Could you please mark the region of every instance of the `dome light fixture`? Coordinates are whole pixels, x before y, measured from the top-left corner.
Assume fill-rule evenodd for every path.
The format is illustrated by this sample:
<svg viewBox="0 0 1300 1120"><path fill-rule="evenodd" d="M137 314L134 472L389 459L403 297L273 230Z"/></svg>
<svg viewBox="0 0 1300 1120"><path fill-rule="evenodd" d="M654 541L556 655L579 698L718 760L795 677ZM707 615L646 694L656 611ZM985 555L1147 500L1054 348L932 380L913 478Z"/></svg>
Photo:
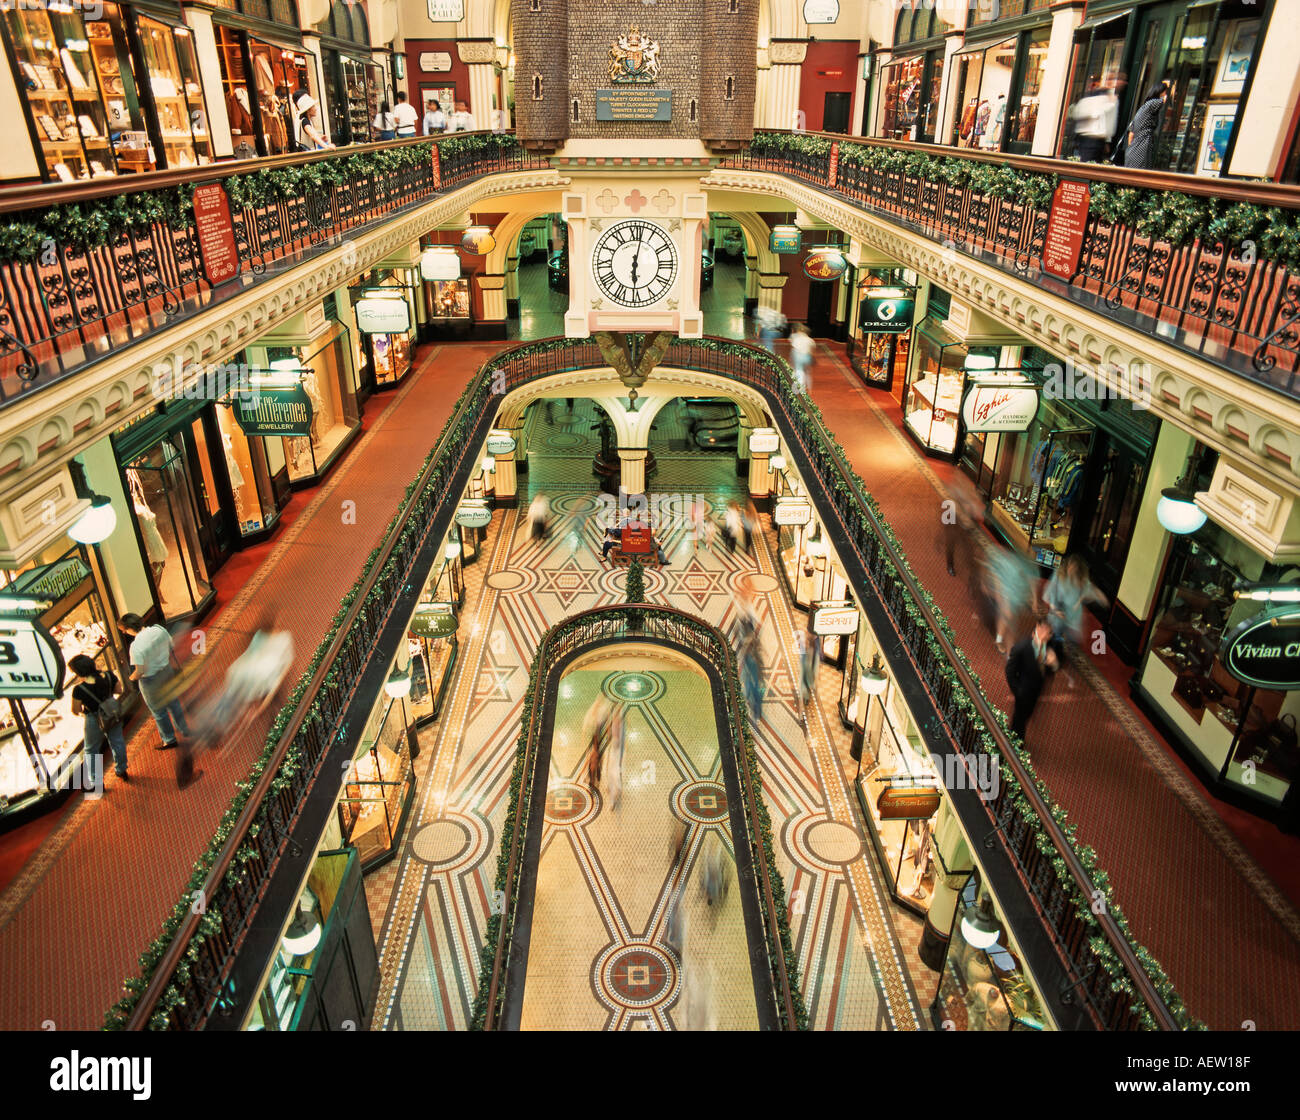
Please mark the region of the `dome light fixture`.
<svg viewBox="0 0 1300 1120"><path fill-rule="evenodd" d="M873 655L872 665L860 676L860 688L869 695L880 696L886 691L889 679L886 672L878 650Z"/></svg>
<svg viewBox="0 0 1300 1120"><path fill-rule="evenodd" d="M455 540L448 540L444 548L444 556L446 560L453 561L458 558L461 552L461 546L459 542Z"/></svg>
<svg viewBox="0 0 1300 1120"><path fill-rule="evenodd" d="M68 530L68 537L81 544L92 545L101 543L109 537L116 527L117 517L110 498L97 494L89 495L91 505Z"/></svg>
<svg viewBox="0 0 1300 1120"><path fill-rule="evenodd" d="M977 903L973 903L965 909L961 921L961 932L968 944L977 949L987 950L997 943L1002 931L1000 925L994 916L989 896L985 895Z"/></svg>
<svg viewBox="0 0 1300 1120"><path fill-rule="evenodd" d="M409 665L403 670L399 670L395 665L384 686L386 694L391 698L403 698L409 695L412 687L412 679L411 670Z"/></svg>
<svg viewBox="0 0 1300 1120"><path fill-rule="evenodd" d="M1188 535L1196 532L1206 523L1207 515L1195 502L1195 496L1190 479L1185 476L1173 486L1162 489L1156 512L1158 521L1168 532L1178 535Z"/></svg>
<svg viewBox="0 0 1300 1120"><path fill-rule="evenodd" d="M283 946L292 956L299 957L307 955L315 949L321 940L322 928L319 919L309 910L303 910L301 903L292 923L286 931L282 939Z"/></svg>

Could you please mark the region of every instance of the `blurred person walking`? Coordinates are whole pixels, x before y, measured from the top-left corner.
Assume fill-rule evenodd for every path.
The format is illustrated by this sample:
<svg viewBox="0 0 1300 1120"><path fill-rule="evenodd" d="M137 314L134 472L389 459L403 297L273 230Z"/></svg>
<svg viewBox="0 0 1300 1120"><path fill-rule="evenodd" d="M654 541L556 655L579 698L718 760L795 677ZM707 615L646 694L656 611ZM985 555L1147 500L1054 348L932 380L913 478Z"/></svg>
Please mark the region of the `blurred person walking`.
<svg viewBox="0 0 1300 1120"><path fill-rule="evenodd" d="M729 868L730 860L723 844L715 832L707 839L702 872L702 883L708 906L712 906L725 900L729 890L730 872Z"/></svg>
<svg viewBox="0 0 1300 1120"><path fill-rule="evenodd" d="M1069 118L1074 134L1074 153L1083 162L1101 162L1105 159L1117 128L1119 103L1114 88L1110 84L1093 83L1086 94L1070 109Z"/></svg>
<svg viewBox="0 0 1300 1120"><path fill-rule="evenodd" d="M1053 641L1051 627L1044 619L1036 622L1030 634L1016 642L1012 648L1005 667L1006 680L1014 699L1011 730L1024 740L1028 722L1037 704L1048 675L1060 666L1059 652Z"/></svg>
<svg viewBox="0 0 1300 1120"><path fill-rule="evenodd" d="M545 494L539 492L531 501L528 511L528 518L530 526L530 535L532 540L544 540L547 534L547 524L550 513L550 502Z"/></svg>
<svg viewBox="0 0 1300 1120"><path fill-rule="evenodd" d="M809 386L808 371L812 363L815 345L814 341L803 324L797 324L790 336L790 341L795 388L802 393L807 393Z"/></svg>
<svg viewBox="0 0 1300 1120"><path fill-rule="evenodd" d="M169 631L156 624L146 626L138 614L128 613L121 617L118 630L129 639L128 661L132 667L129 678L138 682L141 695L157 726L163 741L157 750L169 750L177 747L177 733L189 738L191 734L182 706L177 698L169 698L167 686L176 675L179 668Z"/></svg>
<svg viewBox="0 0 1300 1120"><path fill-rule="evenodd" d="M759 324L759 333L762 344L770 353L775 353L774 342L784 329L786 322L786 316L777 309L761 305L756 312L756 318Z"/></svg>
<svg viewBox="0 0 1300 1120"><path fill-rule="evenodd" d="M1081 648L1084 643L1084 607L1088 602L1101 607L1109 606L1109 598L1091 581L1086 562L1077 553L1066 556L1047 582L1042 598L1047 610L1047 619L1060 652L1063 668L1067 644L1072 644ZM1072 689L1074 685L1072 677L1067 675L1067 681Z"/></svg>
<svg viewBox="0 0 1300 1120"><path fill-rule="evenodd" d="M1035 602L1034 586L1038 577L1036 568L1021 555L1007 548L995 545L986 550L981 562L983 594L994 617L995 641L999 652L1007 653L1007 636L1016 633L1020 617L1032 610Z"/></svg>
<svg viewBox="0 0 1300 1120"><path fill-rule="evenodd" d="M941 505L941 522L946 570L949 576L956 577L958 561L968 572L979 556L976 536L977 528L982 512L982 505L972 486L965 477L958 475L948 487L948 497Z"/></svg>
<svg viewBox="0 0 1300 1120"><path fill-rule="evenodd" d="M811 698L815 681L816 669L820 643L818 636L811 634L805 629L799 629L794 631L794 641L799 663L799 680L801 704L805 707Z"/></svg>

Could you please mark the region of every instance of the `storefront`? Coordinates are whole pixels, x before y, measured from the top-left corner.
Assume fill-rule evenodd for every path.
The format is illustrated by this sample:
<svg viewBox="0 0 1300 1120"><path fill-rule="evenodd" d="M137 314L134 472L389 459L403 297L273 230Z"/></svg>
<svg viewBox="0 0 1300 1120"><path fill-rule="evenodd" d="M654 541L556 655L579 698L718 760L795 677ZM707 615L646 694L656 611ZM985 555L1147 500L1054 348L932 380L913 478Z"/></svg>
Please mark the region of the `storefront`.
<svg viewBox="0 0 1300 1120"><path fill-rule="evenodd" d="M394 102L384 68L371 57L368 20L364 4L355 0L333 0L329 12L316 26L322 38L322 62L326 84L326 97L332 140L336 145L371 142L379 139L372 126L382 101Z"/></svg>
<svg viewBox="0 0 1300 1120"><path fill-rule="evenodd" d="M1300 716L1299 659L1287 655L1286 642L1297 624L1284 618L1262 628L1255 637L1256 647L1277 643L1283 672L1272 687L1255 674L1248 683L1228 667L1241 667L1240 644L1250 620L1275 613L1270 602L1243 594L1257 585L1266 588L1284 586L1293 595L1294 564L1275 562L1233 533L1251 527L1228 516L1231 528L1211 518L1192 534L1172 536L1169 554L1151 615L1152 623L1140 674L1133 686L1134 694L1198 767L1210 788L1221 795L1228 790L1267 806L1279 806L1300 775L1300 751L1295 728ZM1194 490L1219 491L1217 475L1222 468L1214 452L1201 449L1195 455ZM1211 501L1212 517L1225 516Z"/></svg>
<svg viewBox="0 0 1300 1120"><path fill-rule="evenodd" d="M293 96L300 90L306 90L319 102L313 71L296 27L257 27L256 31L224 22L223 13L217 13L214 23L224 99L236 158L249 158L256 155L275 155L295 151Z"/></svg>
<svg viewBox="0 0 1300 1120"><path fill-rule="evenodd" d="M959 895L953 930L937 992L930 1010L935 1029L966 1031L1041 1031L1052 1027L1043 1009L1042 998L1021 963L1021 952L1010 936L996 900L981 887L977 873L970 876Z"/></svg>
<svg viewBox="0 0 1300 1120"><path fill-rule="evenodd" d="M925 916L935 889L936 855L932 841L933 822L941 802L940 782L919 731L894 681L876 665L875 671L858 656L855 670L845 675L856 695L849 709L854 731L853 750L859 761L853 781L862 814L875 845L893 897L904 907ZM867 632L862 639L862 650L875 654L879 650Z"/></svg>
<svg viewBox="0 0 1300 1120"><path fill-rule="evenodd" d="M29 618L45 628L58 645L65 667L61 696L19 697L6 692L5 711L0 711L0 829L42 810L48 798L78 783L83 755L84 716L71 713L71 691L77 677L65 665L75 655L91 656L102 670L112 671L124 682L124 658L113 617L109 614L86 547L63 540L20 569L0 571L0 616Z"/></svg>
<svg viewBox="0 0 1300 1120"><path fill-rule="evenodd" d="M262 338L261 343L246 350L250 366L265 372L260 383L268 388L300 386L310 404L309 430L300 435L266 435L268 462L286 462L289 482L295 489L313 485L325 474L360 430L357 374L349 329L335 318L335 301L332 297L323 304L298 317L284 328Z"/></svg>
<svg viewBox="0 0 1300 1120"><path fill-rule="evenodd" d="M947 309L932 300L930 314L915 328L913 353L903 396L904 428L929 455L956 461L961 443L961 406L972 371L983 372L998 367L1001 342L994 339L960 338L945 326Z"/></svg>
<svg viewBox="0 0 1300 1120"><path fill-rule="evenodd" d="M145 556L154 606L164 620L202 615L215 599L210 577L230 555L239 540L236 506L227 475L224 441L213 402L174 400L118 430L111 439L132 514L141 556Z"/></svg>
<svg viewBox="0 0 1300 1120"><path fill-rule="evenodd" d="M1067 102L1069 106L1097 87L1115 88L1118 98L1118 139L1149 91L1159 80L1169 82L1170 91L1149 168L1213 176L1221 175L1231 158L1239 113L1264 38L1261 8L1250 0L1161 0L1136 5L1130 0L1093 0L1075 36ZM1062 156L1071 154L1063 126L1057 149Z"/></svg>
<svg viewBox="0 0 1300 1120"><path fill-rule="evenodd" d="M1106 386L1038 348L1027 348L1021 356L1016 383L1031 385L1039 397L1027 429L966 435L961 464L987 502L987 522L1013 549L1037 561L1046 572L1058 566L1065 555L1077 552L1087 562L1094 582L1112 601L1117 594L1146 483L1149 464L1159 430L1159 419L1137 401L1112 395Z"/></svg>
<svg viewBox="0 0 1300 1120"><path fill-rule="evenodd" d="M408 648L411 682L409 705L412 723L417 726L436 718L440 714L458 656L458 611L465 595L461 564L462 547L459 527L454 525L444 545L442 557L428 579L408 629Z"/></svg>
<svg viewBox="0 0 1300 1120"><path fill-rule="evenodd" d="M292 494L283 441L248 435L238 421L231 401L228 397L216 405L215 414L220 435L226 470L233 498L240 542L244 546L265 539L274 531L282 511Z"/></svg>
<svg viewBox="0 0 1300 1120"><path fill-rule="evenodd" d="M944 76L945 56L944 33L950 28L939 4L911 6L903 3L898 9L891 58L882 65L880 75L880 119L876 135L889 139L931 143L935 141Z"/></svg>
<svg viewBox="0 0 1300 1120"><path fill-rule="evenodd" d="M273 959L268 980L244 1029L252 1031L315 1031L352 1029L363 1030L368 1026L378 961L372 925L363 882L361 861L355 848L319 851Z"/></svg>
<svg viewBox="0 0 1300 1120"><path fill-rule="evenodd" d="M420 281L417 269L412 267L387 267L374 270L350 293L356 326L357 366L362 387L368 392L397 386L411 369L417 337L417 311Z"/></svg>
<svg viewBox="0 0 1300 1120"><path fill-rule="evenodd" d="M339 829L344 841L357 850L364 871L370 870L395 856L397 842L408 818L415 791L415 781L410 750L410 708L404 695L392 696L383 691L361 737L337 805Z"/></svg>
<svg viewBox="0 0 1300 1120"><path fill-rule="evenodd" d="M1028 154L1038 125L1038 110L1045 71L1051 22L1000 38L996 26L968 32L964 47L952 57L952 95L956 99L951 133L945 141L956 146Z"/></svg>
<svg viewBox="0 0 1300 1120"><path fill-rule="evenodd" d="M849 354L852 367L868 386L896 394L905 380L912 345L913 323L917 301L915 274L905 269L872 269L858 289L858 335L849 339Z"/></svg>
<svg viewBox="0 0 1300 1120"><path fill-rule="evenodd" d="M6 53L23 98L29 132L46 181L70 181L125 173L198 166L213 161L207 111L192 34L176 16L113 3L78 6L18 3L0 8Z"/></svg>

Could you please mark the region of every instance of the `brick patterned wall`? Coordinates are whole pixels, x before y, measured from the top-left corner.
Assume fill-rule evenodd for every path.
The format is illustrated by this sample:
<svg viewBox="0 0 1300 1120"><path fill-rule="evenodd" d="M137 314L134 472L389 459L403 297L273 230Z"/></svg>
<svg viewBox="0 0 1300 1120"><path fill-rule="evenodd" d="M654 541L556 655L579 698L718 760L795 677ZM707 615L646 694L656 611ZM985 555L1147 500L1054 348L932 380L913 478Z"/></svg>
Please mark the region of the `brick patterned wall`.
<svg viewBox="0 0 1300 1120"><path fill-rule="evenodd" d="M530 0L511 0L511 15L515 61L514 109L516 130L523 142L529 147L554 148L567 136L568 68L566 59L569 0L540 0L539 11L531 11ZM542 100L533 99L533 75L539 75L542 80Z"/></svg>
<svg viewBox="0 0 1300 1120"><path fill-rule="evenodd" d="M706 44L701 77L701 137L711 146L734 147L752 138L756 89L756 56L758 13L758 0L739 0L736 13L729 12L730 0L700 0L703 11L702 42ZM732 77L732 98L726 99L726 80Z"/></svg>

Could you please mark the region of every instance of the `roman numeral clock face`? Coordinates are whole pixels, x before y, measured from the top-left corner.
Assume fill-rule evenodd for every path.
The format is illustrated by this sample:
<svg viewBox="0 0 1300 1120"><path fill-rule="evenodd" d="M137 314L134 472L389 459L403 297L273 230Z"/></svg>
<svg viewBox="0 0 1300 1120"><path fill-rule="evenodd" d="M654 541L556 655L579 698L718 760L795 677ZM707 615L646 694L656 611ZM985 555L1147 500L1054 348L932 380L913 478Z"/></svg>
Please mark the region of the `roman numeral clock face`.
<svg viewBox="0 0 1300 1120"><path fill-rule="evenodd" d="M636 220L619 221L604 232L596 243L592 257L594 277L601 291L614 302L624 307L639 308L654 304L666 295L674 282L678 265L676 248L670 236L660 227L652 223Z"/></svg>

